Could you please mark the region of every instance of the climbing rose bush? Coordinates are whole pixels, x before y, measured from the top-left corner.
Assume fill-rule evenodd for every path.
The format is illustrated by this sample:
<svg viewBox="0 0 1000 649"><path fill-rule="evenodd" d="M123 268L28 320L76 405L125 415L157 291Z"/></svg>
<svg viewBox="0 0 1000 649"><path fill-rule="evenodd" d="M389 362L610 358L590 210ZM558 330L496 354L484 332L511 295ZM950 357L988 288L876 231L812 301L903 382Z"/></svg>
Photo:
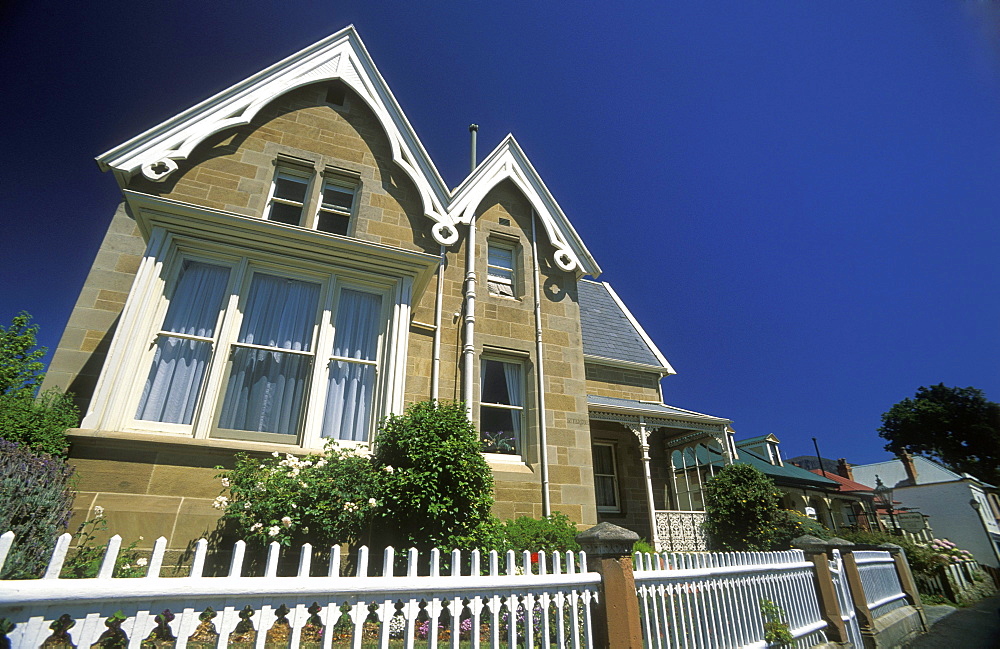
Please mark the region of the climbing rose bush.
<svg viewBox="0 0 1000 649"><path fill-rule="evenodd" d="M780 512L779 505L780 495L772 481L755 467L743 463L724 466L705 486L705 507L707 515L705 526L717 549L724 551L763 551L773 549L778 536Z"/></svg>
<svg viewBox="0 0 1000 649"><path fill-rule="evenodd" d="M224 491L215 501L214 506L224 511L223 518L235 524L244 539L263 543L276 541L285 546L309 541L327 544L367 542L372 518L379 508L378 493L379 475L369 459L352 448L339 446L334 439L327 443L324 454L309 454L303 457L275 452L263 458L246 454L238 454L235 468L218 475Z"/></svg>

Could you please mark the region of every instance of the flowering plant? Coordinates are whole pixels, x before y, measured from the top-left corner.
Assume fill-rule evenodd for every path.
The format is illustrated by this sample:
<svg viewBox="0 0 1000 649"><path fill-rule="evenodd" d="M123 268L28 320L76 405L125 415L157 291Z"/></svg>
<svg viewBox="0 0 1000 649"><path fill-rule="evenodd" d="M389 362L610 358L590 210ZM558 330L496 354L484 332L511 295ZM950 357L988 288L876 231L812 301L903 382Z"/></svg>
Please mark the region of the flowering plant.
<svg viewBox="0 0 1000 649"><path fill-rule="evenodd" d="M282 454L275 452L262 458L245 454L238 454L235 469L218 474L225 492L215 499L214 507L224 511L223 518L236 524L246 539L264 543L276 541L285 546L313 539L330 544L362 541L367 534L371 518L380 505L377 499L380 476L367 457L360 454L352 448L340 447L335 440L329 440L324 454L310 454L301 458L289 453Z"/></svg>
<svg viewBox="0 0 1000 649"><path fill-rule="evenodd" d="M944 564L951 563L959 563L969 561L974 561L974 557L970 551L961 549L954 543L947 539L940 539L934 538L929 545L930 550L934 552L934 559L940 563Z"/></svg>

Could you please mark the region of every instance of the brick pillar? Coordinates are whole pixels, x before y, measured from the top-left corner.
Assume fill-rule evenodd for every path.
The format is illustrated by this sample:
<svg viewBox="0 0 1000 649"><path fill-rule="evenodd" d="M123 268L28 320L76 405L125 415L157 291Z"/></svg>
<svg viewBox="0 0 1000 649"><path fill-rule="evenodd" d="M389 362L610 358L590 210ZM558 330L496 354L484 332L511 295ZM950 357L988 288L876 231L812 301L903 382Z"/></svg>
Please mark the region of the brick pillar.
<svg viewBox="0 0 1000 649"><path fill-rule="evenodd" d="M904 551L902 547L891 543L886 543L878 546L881 549L889 551L892 555L902 589L913 606L918 610L924 631L928 629L925 613L922 605L922 601Z"/></svg>
<svg viewBox="0 0 1000 649"><path fill-rule="evenodd" d="M807 560L814 564L814 581L821 617L828 625L825 631L830 642L844 643L849 641L845 624L841 616L839 600L830 570L829 562L834 548L842 549L852 544L840 539L825 541L816 537L807 535L794 539L791 543L792 547L803 550Z"/></svg>
<svg viewBox="0 0 1000 649"><path fill-rule="evenodd" d="M632 557L633 544L640 538L634 532L606 522L602 522L576 536L576 540L587 555L589 568L601 574L600 595L592 610L594 648L599 649L642 649L642 638L638 602L633 574Z"/></svg>

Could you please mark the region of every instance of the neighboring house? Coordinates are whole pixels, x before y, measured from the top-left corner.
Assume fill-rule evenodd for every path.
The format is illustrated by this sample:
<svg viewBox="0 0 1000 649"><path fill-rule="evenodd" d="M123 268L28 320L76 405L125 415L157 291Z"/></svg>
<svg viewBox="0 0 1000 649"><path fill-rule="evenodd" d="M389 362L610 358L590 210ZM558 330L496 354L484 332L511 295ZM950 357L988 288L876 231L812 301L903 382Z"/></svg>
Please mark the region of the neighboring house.
<svg viewBox="0 0 1000 649"><path fill-rule="evenodd" d="M852 468L844 459L839 459L836 464L838 472L834 473L820 469L810 469L811 472L833 481L838 484L838 493L847 498L841 498L831 504L830 509L832 515L835 520L839 517L840 525L866 531L878 531L882 529L879 523L877 505L873 488L855 481L853 477Z"/></svg>
<svg viewBox="0 0 1000 649"><path fill-rule="evenodd" d="M747 463L757 468L771 479L782 493L782 507L811 515L827 528L835 532L843 528L866 527L867 521L874 518L873 495L862 485L845 485L844 481L833 475L822 475L802 468L782 458L779 439L771 433L735 442L737 450L736 462Z"/></svg>
<svg viewBox="0 0 1000 649"><path fill-rule="evenodd" d="M667 547L698 546L696 517L672 510L696 510L704 467L684 463L701 447L729 458L728 420L663 405L660 380L674 371L609 285L593 281L600 268L513 137L508 135L454 190L447 188L353 28L347 28L246 79L98 157L102 169L112 171L123 195L51 363L45 384L74 392L85 414L80 429L69 432L78 475L77 520L100 503L114 530L127 538L167 536L169 548L180 549L215 528L219 512L210 506L220 489L214 466L232 464L234 452L319 451L328 439L368 450L380 418L426 398L467 402L496 480L496 512L501 518L561 511L583 526L614 520Z"/></svg>
<svg viewBox="0 0 1000 649"><path fill-rule="evenodd" d="M907 454L893 460L851 467L856 480L874 486L878 480L893 489L893 500L906 508L913 508L930 517L930 522L937 536L950 539L960 547L973 553L979 563L996 567L1000 565L1000 505L994 487L968 474L958 474L927 458Z"/></svg>

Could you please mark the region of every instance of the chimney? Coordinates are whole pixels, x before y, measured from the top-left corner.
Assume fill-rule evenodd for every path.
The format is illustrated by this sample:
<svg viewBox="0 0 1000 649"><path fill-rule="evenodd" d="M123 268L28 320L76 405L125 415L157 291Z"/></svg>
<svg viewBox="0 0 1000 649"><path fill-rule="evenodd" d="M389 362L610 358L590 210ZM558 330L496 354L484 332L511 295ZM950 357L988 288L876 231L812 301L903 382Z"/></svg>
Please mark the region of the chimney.
<svg viewBox="0 0 1000 649"><path fill-rule="evenodd" d="M840 476L848 479L853 481L853 474L851 465L847 463L845 458L840 458L837 462L837 472Z"/></svg>
<svg viewBox="0 0 1000 649"><path fill-rule="evenodd" d="M917 484L917 471L914 464L912 455L904 451L904 452L899 453L898 457L902 463L907 475L907 480L908 484L915 485Z"/></svg>

